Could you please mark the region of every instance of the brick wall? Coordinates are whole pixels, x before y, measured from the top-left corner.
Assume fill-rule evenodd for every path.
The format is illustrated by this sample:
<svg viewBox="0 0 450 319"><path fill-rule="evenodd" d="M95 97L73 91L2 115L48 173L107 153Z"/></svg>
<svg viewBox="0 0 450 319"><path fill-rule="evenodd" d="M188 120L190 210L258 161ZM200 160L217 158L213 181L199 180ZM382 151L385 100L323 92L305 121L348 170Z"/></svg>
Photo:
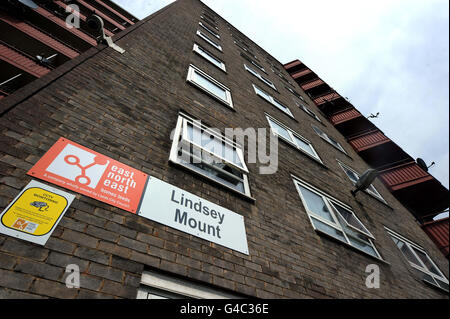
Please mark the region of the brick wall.
<svg viewBox="0 0 450 319"><path fill-rule="evenodd" d="M117 44L127 51L123 55L103 46L92 49L53 72L1 101L0 136L0 209L6 207L31 178L25 174L60 137L64 137L245 216L250 255L244 255L86 197L79 194L44 247L0 234L0 298L135 298L141 275L145 268L157 270L249 296L272 298L443 298L447 295L426 285L415 276L383 226L387 226L423 246L448 278L448 262L416 223L411 215L378 180L374 184L389 206L364 193L351 197L352 184L337 163L336 158L361 173L368 168L334 127L326 121L299 87L292 87L302 94L326 125L319 123L294 104L293 95L283 87L287 84L271 71L265 58L274 59L250 41L246 40L268 72L267 76L280 91L270 93L290 108L295 121L254 94L251 82L265 89L263 83L244 70L241 50L236 46L225 21L219 18L219 31L224 52L220 53L195 35L203 5L198 0L180 0L137 24L117 37ZM258 175L258 165L248 164L251 190L255 203L168 163L171 137L180 109L223 132L225 127L268 127L265 111L311 141L324 162L323 167L285 143L279 142L279 171L272 175ZM375 243L387 264L314 232L292 181L292 173L351 206L356 214L376 238ZM234 105L233 111L185 82L189 63L195 65L231 89ZM227 64L227 74L221 71L191 51L194 41L216 54ZM78 264L82 273L80 290L65 287L65 267L69 264ZM379 264L381 271L381 289L368 289L365 285L367 264ZM323 140L313 131L311 124L316 125L343 145L348 155L342 153ZM289 78L281 64L275 61L283 74Z"/></svg>

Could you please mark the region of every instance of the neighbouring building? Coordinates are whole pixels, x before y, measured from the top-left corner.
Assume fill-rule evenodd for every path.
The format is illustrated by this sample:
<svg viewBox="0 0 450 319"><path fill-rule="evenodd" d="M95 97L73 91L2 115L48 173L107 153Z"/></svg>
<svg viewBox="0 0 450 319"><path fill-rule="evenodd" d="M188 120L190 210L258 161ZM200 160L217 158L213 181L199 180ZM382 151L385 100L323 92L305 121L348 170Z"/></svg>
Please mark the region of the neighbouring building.
<svg viewBox="0 0 450 319"><path fill-rule="evenodd" d="M356 180L372 165L328 119L328 114L315 106L315 102L277 60L199 0L179 0L113 36L116 44L126 51L122 54L103 44L94 46L4 98L0 102L0 252L0 298L173 298L180 297L225 298L448 298L448 262L403 203L379 177L364 191L351 195ZM84 0L91 5L103 3L117 11L112 2Z"/></svg>
<svg viewBox="0 0 450 319"><path fill-rule="evenodd" d="M0 3L0 67L1 71L0 78L0 99L4 98L23 86L43 76L69 60L78 56L90 48L97 45L97 36L88 26L86 20L90 15L95 14L101 17L104 23L104 31L107 36L112 36L135 24L139 20L110 0L37 0L31 1L5 0ZM75 23L74 16L75 10L68 6L76 6L79 28L73 27Z"/></svg>

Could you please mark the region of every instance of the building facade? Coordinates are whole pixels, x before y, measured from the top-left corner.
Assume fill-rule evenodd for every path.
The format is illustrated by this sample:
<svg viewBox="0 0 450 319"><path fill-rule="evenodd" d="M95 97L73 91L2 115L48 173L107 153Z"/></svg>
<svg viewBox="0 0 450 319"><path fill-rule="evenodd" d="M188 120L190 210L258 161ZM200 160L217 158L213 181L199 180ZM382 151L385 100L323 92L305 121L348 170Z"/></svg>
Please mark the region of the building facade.
<svg viewBox="0 0 450 319"><path fill-rule="evenodd" d="M449 209L449 190L430 174L426 163L420 159L415 160L371 122L368 117L360 113L347 99L343 97L331 87L312 70L298 59L284 65L286 69L295 81L313 101L316 106L336 129L345 137L347 141L361 157L365 162L378 171L380 179L392 193L413 215L420 224L426 229L437 215ZM448 221L437 222L440 232L426 231L439 248L448 247L449 238L441 233L448 233Z"/></svg>
<svg viewBox="0 0 450 319"><path fill-rule="evenodd" d="M370 167L324 115L315 108L314 102L292 78L280 62L198 0L179 0L117 34L114 39L126 52L121 54L103 44L93 47L1 101L0 205L3 225L20 192L34 179L45 185L62 189L76 196L44 245L0 233L0 297L5 298L173 298L178 297L229 298L448 298L448 262L409 212L379 179L353 197L354 181ZM89 188L95 181L91 163L103 167L119 185L104 181L103 185L111 190L96 197ZM81 160L63 150L64 142L91 154L90 165L82 166ZM247 130L247 146L226 133L230 128ZM121 206L117 202L141 186L146 192ZM64 157L63 166L51 167L56 162L44 163L53 153ZM165 221L167 207L182 207L176 210L175 220ZM121 194L113 205L105 199L109 194L117 194L121 186ZM70 166L79 166L81 175L69 176ZM250 143L255 141L262 154L251 152ZM72 279L78 272L80 288ZM138 182L138 176L148 178L144 184ZM60 178L47 179L56 172ZM34 203L36 210L46 210Z"/></svg>

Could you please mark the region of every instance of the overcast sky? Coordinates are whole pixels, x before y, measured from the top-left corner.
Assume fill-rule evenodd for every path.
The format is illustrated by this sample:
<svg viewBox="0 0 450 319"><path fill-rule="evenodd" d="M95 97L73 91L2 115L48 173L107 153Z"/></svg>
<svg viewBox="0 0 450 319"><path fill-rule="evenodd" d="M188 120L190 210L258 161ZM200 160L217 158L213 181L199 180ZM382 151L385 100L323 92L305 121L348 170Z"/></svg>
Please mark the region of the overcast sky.
<svg viewBox="0 0 450 319"><path fill-rule="evenodd" d="M364 115L380 112L380 118L372 120L384 133L414 158L421 157L428 163L437 162L429 171L448 188L449 182L449 0L382 0L372 1L350 0L318 0L312 1L298 0L205 0L203 2L272 55L283 64L299 58L302 61L338 92L349 99ZM114 0L139 18L143 18L173 1L167 0Z"/></svg>

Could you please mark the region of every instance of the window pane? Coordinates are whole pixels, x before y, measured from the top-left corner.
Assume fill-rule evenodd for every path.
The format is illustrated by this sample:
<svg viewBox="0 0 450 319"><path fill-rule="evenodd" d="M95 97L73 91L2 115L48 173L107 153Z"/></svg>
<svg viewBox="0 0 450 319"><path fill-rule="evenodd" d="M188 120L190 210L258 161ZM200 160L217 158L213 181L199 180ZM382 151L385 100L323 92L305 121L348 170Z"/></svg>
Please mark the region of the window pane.
<svg viewBox="0 0 450 319"><path fill-rule="evenodd" d="M435 278L440 287L448 291L449 289L449 284Z"/></svg>
<svg viewBox="0 0 450 319"><path fill-rule="evenodd" d="M357 174L345 167L343 167L345 172L351 181L355 183L358 181L359 177Z"/></svg>
<svg viewBox="0 0 450 319"><path fill-rule="evenodd" d="M299 188L306 202L306 205L310 211L325 219L334 223L335 222L322 197L299 185Z"/></svg>
<svg viewBox="0 0 450 319"><path fill-rule="evenodd" d="M301 149L314 156L315 158L316 156L311 146L311 145L305 142L301 139L294 135L294 138L296 143Z"/></svg>
<svg viewBox="0 0 450 319"><path fill-rule="evenodd" d="M369 233L362 223L355 217L353 213L349 211L338 205L332 204L332 205L337 211L340 215L348 224L365 233L369 236Z"/></svg>
<svg viewBox="0 0 450 319"><path fill-rule="evenodd" d="M432 273L438 276L442 276L441 275L434 265L432 263L428 256L421 251L413 247L412 247L415 252L419 257L425 265L428 270Z"/></svg>
<svg viewBox="0 0 450 319"><path fill-rule="evenodd" d="M211 55L206 51L202 48L198 46L197 47L199 52L202 56L215 65L220 68L223 69L223 63Z"/></svg>
<svg viewBox="0 0 450 319"><path fill-rule="evenodd" d="M255 86L254 85L255 92L262 97L268 101L271 102L271 96L257 87Z"/></svg>
<svg viewBox="0 0 450 319"><path fill-rule="evenodd" d="M287 130L279 125L275 122L269 119L271 126L276 133L286 139L292 142L291 138Z"/></svg>
<svg viewBox="0 0 450 319"><path fill-rule="evenodd" d="M397 246L401 251L408 261L418 266L422 265L421 264L414 254L406 244L402 241L394 237L392 237Z"/></svg>
<svg viewBox="0 0 450 319"><path fill-rule="evenodd" d="M332 227L314 218L312 218L313 223L316 228L321 231L326 233L331 236L342 241L346 242L345 238L343 234L343 233Z"/></svg>
<svg viewBox="0 0 450 319"><path fill-rule="evenodd" d="M285 112L289 113L290 115L290 112L287 107L282 104L276 100L274 99L273 98L273 103L279 108Z"/></svg>
<svg viewBox="0 0 450 319"><path fill-rule="evenodd" d="M194 81L195 82L213 94L225 101L227 101L227 95L225 90L219 87L206 78L201 75L197 72L194 72L193 82Z"/></svg>
<svg viewBox="0 0 450 319"><path fill-rule="evenodd" d="M378 257L378 255L371 244L357 240L351 237L348 237L351 244L357 248L358 248L369 254L374 255L372 256Z"/></svg>

